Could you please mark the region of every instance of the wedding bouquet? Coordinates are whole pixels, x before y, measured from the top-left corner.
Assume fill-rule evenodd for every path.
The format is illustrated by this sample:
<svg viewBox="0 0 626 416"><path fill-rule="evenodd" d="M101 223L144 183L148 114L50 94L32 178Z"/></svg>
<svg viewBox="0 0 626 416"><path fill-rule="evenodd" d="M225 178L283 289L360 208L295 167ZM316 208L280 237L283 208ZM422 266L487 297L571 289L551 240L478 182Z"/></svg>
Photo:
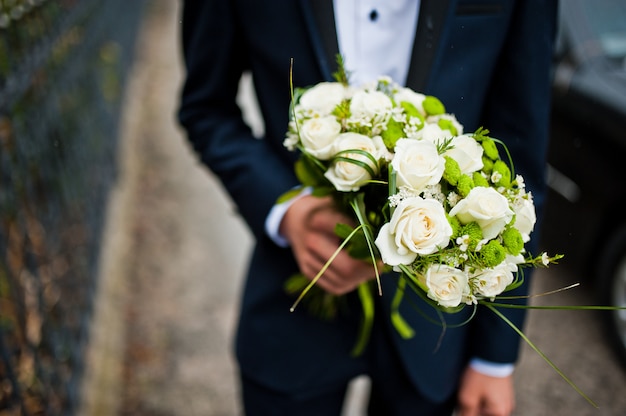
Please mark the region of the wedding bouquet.
<svg viewBox="0 0 626 416"><path fill-rule="evenodd" d="M357 88L342 82L324 82L294 94L291 119L284 145L291 150L299 150L301 155L296 165L296 173L301 183L315 194L333 196L339 209L353 215L358 226L353 228L341 223L336 230L354 257L370 258L379 280L380 275L376 265L381 259L386 268L399 272L401 285L407 285L440 310L454 312L466 306L494 300L497 296L520 285L523 281L519 273L524 266L546 266L562 256L534 255L525 252L524 244L529 241L536 219L532 194L526 190L523 178L514 173L513 165L505 145L482 129L466 135L460 122L446 111L440 100L397 85L390 78L382 77L373 83ZM315 279L302 290L300 299L314 285ZM283 197L289 199L296 190ZM291 288L303 288L294 283Z"/></svg>
<svg viewBox="0 0 626 416"><path fill-rule="evenodd" d="M422 298L441 315L483 304L501 318L571 386L594 407L598 406L582 391L498 309L502 307L511 308L575 310L613 310L625 308L602 306L534 306L505 301L521 298L505 294L523 284L523 268L528 267L545 267L558 261L563 255L533 254L526 252L524 246L530 239L536 220L532 193L526 190L523 177L515 173L512 158L505 144L481 128L472 133L465 133L463 126L439 99L400 86L387 77L382 77L366 86L350 87L344 70L340 69L336 76L337 82L323 82L305 89L292 90L291 117L284 144L289 150L301 152L294 169L301 186L284 194L278 202L285 202L304 192L333 198L337 208L353 218L353 224L337 224L335 232L343 241L335 254L345 249L354 257L371 262L381 295L380 279L383 272L397 272L397 290L392 301L391 321L402 337L411 337L415 334L398 313L399 305L407 287ZM336 256L332 256L311 281L302 275L292 276L285 284L286 291L297 296L291 311L302 301L307 300L310 310L322 317L333 318L343 297L331 295L314 285ZM373 321L374 285L368 282L357 287L365 318L353 354L363 352ZM572 288L575 284L554 292Z"/></svg>

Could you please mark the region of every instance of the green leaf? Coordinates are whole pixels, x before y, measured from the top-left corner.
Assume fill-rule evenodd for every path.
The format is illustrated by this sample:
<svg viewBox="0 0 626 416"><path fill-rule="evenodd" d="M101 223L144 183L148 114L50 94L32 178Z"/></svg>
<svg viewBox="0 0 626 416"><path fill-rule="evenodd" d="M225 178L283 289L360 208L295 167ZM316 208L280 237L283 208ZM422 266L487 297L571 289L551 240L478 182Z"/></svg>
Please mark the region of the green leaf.
<svg viewBox="0 0 626 416"><path fill-rule="evenodd" d="M409 339L414 337L415 332L410 326L404 319L401 315L399 311L399 307L401 303L404 296L404 291L406 287L406 280L400 278L397 289L391 304L391 314L390 318L392 323L399 334L403 339Z"/></svg>
<svg viewBox="0 0 626 416"><path fill-rule="evenodd" d="M329 183L324 176L325 169L316 162L312 157L305 154L302 154L300 158L295 164L294 169L297 179L305 186L318 186Z"/></svg>
<svg viewBox="0 0 626 416"><path fill-rule="evenodd" d="M323 320L333 320L337 315L341 309L346 307L345 302L345 298L333 295L316 286L310 287L310 289L307 297L302 300L303 305L311 315ZM284 288L287 294L295 296L305 290L311 281L302 274L295 274L287 279L284 285Z"/></svg>
<svg viewBox="0 0 626 416"><path fill-rule="evenodd" d="M345 239L343 241L326 262L314 278L308 282L308 283L297 298L290 309L291 312L294 312L297 307L302 301L304 299L308 292L312 290L317 282L330 266L337 256L345 247L353 236L362 226L359 226Z"/></svg>
<svg viewBox="0 0 626 416"><path fill-rule="evenodd" d="M363 320L360 327L359 334L356 345L354 347L351 353L352 356L358 356L362 354L370 338L373 325L375 308L374 305L373 295L367 282L359 285L357 290L362 308L363 316Z"/></svg>
<svg viewBox="0 0 626 416"><path fill-rule="evenodd" d="M277 199L276 204L280 204L286 202L287 202L298 196L302 191L302 187L298 187L284 193Z"/></svg>
<svg viewBox="0 0 626 416"><path fill-rule="evenodd" d="M345 239L349 237L353 232L355 228L347 224L341 223L337 223L334 230L336 235L341 239Z"/></svg>
<svg viewBox="0 0 626 416"><path fill-rule="evenodd" d="M332 187L328 186L323 186L319 187L314 187L311 194L312 196L321 197L332 195L335 191L336 190Z"/></svg>
<svg viewBox="0 0 626 416"><path fill-rule="evenodd" d="M367 171L372 178L376 176L376 172L369 163L343 155L358 154L363 156L367 158L371 161L374 166L378 167L378 162L374 156L368 152L361 149L349 149L337 153L333 158L334 162L340 161L354 164L362 168Z"/></svg>
<svg viewBox="0 0 626 416"><path fill-rule="evenodd" d="M344 57L340 54L336 55L337 70L332 75L336 82L342 83L343 85L348 86L349 84L349 78L351 74L350 72L346 70Z"/></svg>
<svg viewBox="0 0 626 416"><path fill-rule="evenodd" d="M497 309L496 304L490 303L482 303L499 317L513 329L536 353L558 374L582 397L595 408L599 406L589 397L550 360L524 333L511 321Z"/></svg>

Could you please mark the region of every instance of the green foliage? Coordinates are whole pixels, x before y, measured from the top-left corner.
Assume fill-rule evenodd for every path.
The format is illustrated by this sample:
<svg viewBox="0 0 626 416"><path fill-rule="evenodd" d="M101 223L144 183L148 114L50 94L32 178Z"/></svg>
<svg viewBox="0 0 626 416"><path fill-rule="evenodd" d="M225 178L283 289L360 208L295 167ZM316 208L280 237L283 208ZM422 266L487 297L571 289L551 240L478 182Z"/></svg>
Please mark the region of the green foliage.
<svg viewBox="0 0 626 416"><path fill-rule="evenodd" d="M495 160L493 168L493 172L497 172L499 175L499 180L495 183L499 186L502 186L508 188L511 184L511 172L509 168L506 163L501 160Z"/></svg>
<svg viewBox="0 0 626 416"><path fill-rule="evenodd" d="M484 155L483 154L482 160L483 164L483 168L482 171L487 174L489 175L492 173L493 169L493 165L494 163L492 159ZM488 182L485 186L489 186Z"/></svg>
<svg viewBox="0 0 626 416"><path fill-rule="evenodd" d="M489 139L489 130L482 127L479 127L473 134L474 139L478 141L479 142L481 142L486 139Z"/></svg>
<svg viewBox="0 0 626 416"><path fill-rule="evenodd" d="M502 234L502 241L503 245L509 254L513 255L519 255L524 247L524 242L521 233L515 228L509 225Z"/></svg>
<svg viewBox="0 0 626 416"><path fill-rule="evenodd" d="M445 107L443 103L437 98L433 96L426 96L422 104L425 111L428 115L440 115L445 113Z"/></svg>
<svg viewBox="0 0 626 416"><path fill-rule="evenodd" d="M332 112L332 116L333 115L338 118L336 119L343 120L348 119L351 115L350 107L350 103L349 100L343 100L341 103L336 106Z"/></svg>
<svg viewBox="0 0 626 416"><path fill-rule="evenodd" d="M302 189L301 187L297 187L288 191L283 194L277 199L276 204L281 204L289 201L296 197L301 193Z"/></svg>
<svg viewBox="0 0 626 416"><path fill-rule="evenodd" d="M478 243L483 239L483 235L482 230L479 224L475 222L470 222L462 227L459 234L461 236L467 235L469 238L468 250L473 251L476 249Z"/></svg>
<svg viewBox="0 0 626 416"><path fill-rule="evenodd" d="M424 117L416 107L412 104L410 102L402 101L400 104L404 111L407 116L420 119L423 123L425 119L424 118Z"/></svg>
<svg viewBox="0 0 626 416"><path fill-rule="evenodd" d="M460 176L457 185L458 194L465 198L469 193L475 186L475 184L473 178L467 175L464 174Z"/></svg>
<svg viewBox="0 0 626 416"><path fill-rule="evenodd" d="M457 136L458 135L458 131L456 127L452 121L451 120L442 118L443 119L438 120L438 125L441 129L450 131L453 136Z"/></svg>
<svg viewBox="0 0 626 416"><path fill-rule="evenodd" d="M346 70L345 65L345 59L341 54L337 54L336 57L337 70L332 74L334 80L345 85L349 85L350 72Z"/></svg>
<svg viewBox="0 0 626 416"><path fill-rule="evenodd" d="M295 174L302 185L315 187L322 185L330 185L328 181L324 176L325 168L318 160L308 155L307 153L303 152L300 157L296 162L294 166Z"/></svg>
<svg viewBox="0 0 626 416"><path fill-rule="evenodd" d="M385 144L388 149L394 149L397 141L405 136L403 128L403 123L399 122L392 118L390 118L387 124L386 129L382 132L381 136Z"/></svg>
<svg viewBox="0 0 626 416"><path fill-rule="evenodd" d="M506 251L502 245L502 244L495 240L491 240L480 249L480 255L483 261L485 267L494 267L502 263L506 257Z"/></svg>
<svg viewBox="0 0 626 416"><path fill-rule="evenodd" d="M472 176L473 181L475 186L488 187L489 187L489 183L485 177L479 172L474 172Z"/></svg>
<svg viewBox="0 0 626 416"><path fill-rule="evenodd" d="M304 297L302 300L303 305L310 315L327 321L333 320L341 310L346 308L345 297L332 295L325 291L315 284L307 290L309 290L309 296ZM302 291L306 290L311 281L302 274L295 274L288 278L285 283L284 288L287 294L294 296L298 296Z"/></svg>
<svg viewBox="0 0 626 416"><path fill-rule="evenodd" d="M444 156L445 162L445 167L443 177L447 182L454 186L456 186L461 175L461 170L457 162L452 158L448 156Z"/></svg>
<svg viewBox="0 0 626 416"><path fill-rule="evenodd" d="M462 227L462 225L456 216L451 216L447 214L446 213L446 217L452 229L452 233L451 238L454 239L462 235L461 233Z"/></svg>
<svg viewBox="0 0 626 416"><path fill-rule="evenodd" d="M496 144L493 139L487 138L485 137L482 141L481 145L482 145L484 152L485 156L486 156L492 160L496 160L500 159L498 150Z"/></svg>
<svg viewBox="0 0 626 416"><path fill-rule="evenodd" d="M343 240L350 238L346 245L346 249L351 257L371 262L370 250L366 238L363 228L361 228L354 233L351 238L350 236L355 230L354 228L346 224L338 223L335 228L335 234Z"/></svg>

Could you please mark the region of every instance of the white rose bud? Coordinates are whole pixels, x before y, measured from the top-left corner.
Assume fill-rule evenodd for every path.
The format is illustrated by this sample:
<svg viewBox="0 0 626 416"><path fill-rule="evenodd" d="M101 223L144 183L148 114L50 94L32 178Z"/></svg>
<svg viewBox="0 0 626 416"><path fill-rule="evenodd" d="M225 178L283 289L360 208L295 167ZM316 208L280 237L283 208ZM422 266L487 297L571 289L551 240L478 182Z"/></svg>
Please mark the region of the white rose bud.
<svg viewBox="0 0 626 416"><path fill-rule="evenodd" d="M453 114L444 113L437 115L428 117L426 121L428 124L432 124L437 125L450 137L451 133L458 136L463 135L464 127L456 118ZM456 130L456 132L453 131Z"/></svg>
<svg viewBox="0 0 626 416"><path fill-rule="evenodd" d="M392 108L392 101L387 95L379 91L371 91L359 90L351 97L350 106L351 118L358 119L363 118L369 120L373 119L382 120L385 116Z"/></svg>
<svg viewBox="0 0 626 416"><path fill-rule="evenodd" d="M436 124L426 124L423 128L416 133L414 137L416 139L421 139L429 141L437 145L441 143L446 139L451 137L450 131L444 130Z"/></svg>
<svg viewBox="0 0 626 416"><path fill-rule="evenodd" d="M452 229L447 219L443 206L436 200L417 197L410 197L401 201L396 207L389 223L384 224L381 228L375 242L379 250L384 263L393 266L410 264L420 255L426 255L431 254L448 245L452 233Z"/></svg>
<svg viewBox="0 0 626 416"><path fill-rule="evenodd" d="M335 107L343 101L348 96L348 90L343 84L335 82L322 82L305 91L299 99L298 109L307 112L311 112L315 114L325 116L331 114Z"/></svg>
<svg viewBox="0 0 626 416"><path fill-rule="evenodd" d="M445 167L445 159L438 154L437 147L430 141L410 139L401 139L397 141L394 151L395 155L390 163L396 173L397 186L406 186L416 190L420 191L430 185L435 185L441 180Z"/></svg>
<svg viewBox="0 0 626 416"><path fill-rule="evenodd" d="M473 274L470 278L475 295L481 295L488 298L494 298L505 290L507 286L511 284L514 280L513 271L517 269L516 265L504 262L493 268L480 270Z"/></svg>
<svg viewBox="0 0 626 416"><path fill-rule="evenodd" d="M341 132L341 125L334 116L327 116L323 117L317 117L305 120L300 129L300 134L301 142L306 151L315 157L321 160L329 160L333 155L333 145L334 141Z"/></svg>
<svg viewBox="0 0 626 416"><path fill-rule="evenodd" d="M483 168L482 155L483 157L483 148L473 137L466 135L462 135L453 138L450 144L452 147L445 152L443 156L449 156L457 162L463 174L470 174Z"/></svg>
<svg viewBox="0 0 626 416"><path fill-rule="evenodd" d="M338 191L346 192L357 191L371 179L370 173L363 167L351 162L339 160L333 162L329 168L325 173L325 177L333 184ZM365 151L372 155L377 161L386 150L385 146L380 136L372 138L357 133L347 132L339 135L333 145L333 156L340 152L356 149ZM377 173L377 168L373 161L364 155L357 153L342 153L341 156L363 162L370 166Z"/></svg>
<svg viewBox="0 0 626 416"><path fill-rule="evenodd" d="M524 242L528 242L530 240L530 236L536 222L536 213L534 204L531 199L525 198L519 198L513 205L513 209L516 215L514 226L521 234Z"/></svg>
<svg viewBox="0 0 626 416"><path fill-rule="evenodd" d="M481 187L474 187L469 193L467 197L461 200L451 209L449 215L457 217L462 224L467 224L475 220L481 228L484 240L489 240L495 238L513 218L514 212L510 209L507 199L493 188Z"/></svg>
<svg viewBox="0 0 626 416"><path fill-rule="evenodd" d="M519 269L518 265L521 264L525 263L525 259L523 255L519 254L515 256L508 254L507 255L503 263L507 265L511 271L512 272L517 272Z"/></svg>
<svg viewBox="0 0 626 416"><path fill-rule="evenodd" d="M456 307L466 300L470 293L467 274L463 271L447 265L441 264L433 264L428 268L424 274L419 276L421 283L427 287L428 291L427 296L442 306L451 308Z"/></svg>

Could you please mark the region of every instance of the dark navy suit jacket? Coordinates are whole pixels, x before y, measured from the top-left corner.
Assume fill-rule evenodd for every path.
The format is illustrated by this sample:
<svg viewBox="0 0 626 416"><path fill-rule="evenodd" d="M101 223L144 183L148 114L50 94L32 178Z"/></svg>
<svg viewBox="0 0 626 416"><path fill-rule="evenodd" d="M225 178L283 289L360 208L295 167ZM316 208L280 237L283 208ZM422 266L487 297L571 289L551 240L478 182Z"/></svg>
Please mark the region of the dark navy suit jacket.
<svg viewBox="0 0 626 416"><path fill-rule="evenodd" d="M298 183L292 171L296 155L283 148L290 99L289 68L293 57L293 84L299 88L331 79L338 51L331 0L186 0L183 11L183 46L187 75L178 117L201 160L218 176L257 240L243 295L237 341L237 354L243 375L276 390L288 392L309 390L336 383L355 372L354 359L348 357L356 339L358 312L329 323L307 316L306 310L288 311L294 299L286 296L282 289L285 279L297 270L290 250L275 246L263 231L265 218L278 196ZM422 0L407 86L439 97L469 132L483 125L506 142L514 158L516 172L523 174L540 210L542 200L549 106L550 77L549 70L555 25L556 0ZM490 311L479 310L470 324L454 328L448 327L442 337L442 326L428 321L414 310L416 300L403 301L403 314L417 333L412 340L402 340L385 319L383 323L393 341L391 347L401 358L413 383L425 395L437 401L454 393L459 375L471 355L495 362L514 362L518 356L519 337ZM235 101L239 80L243 71L251 71L265 125L265 136L257 140L243 121ZM378 316L387 316L390 299L395 292L394 278L385 278ZM523 321L523 312L507 314L520 326ZM448 322L461 321L468 316L446 316Z"/></svg>

